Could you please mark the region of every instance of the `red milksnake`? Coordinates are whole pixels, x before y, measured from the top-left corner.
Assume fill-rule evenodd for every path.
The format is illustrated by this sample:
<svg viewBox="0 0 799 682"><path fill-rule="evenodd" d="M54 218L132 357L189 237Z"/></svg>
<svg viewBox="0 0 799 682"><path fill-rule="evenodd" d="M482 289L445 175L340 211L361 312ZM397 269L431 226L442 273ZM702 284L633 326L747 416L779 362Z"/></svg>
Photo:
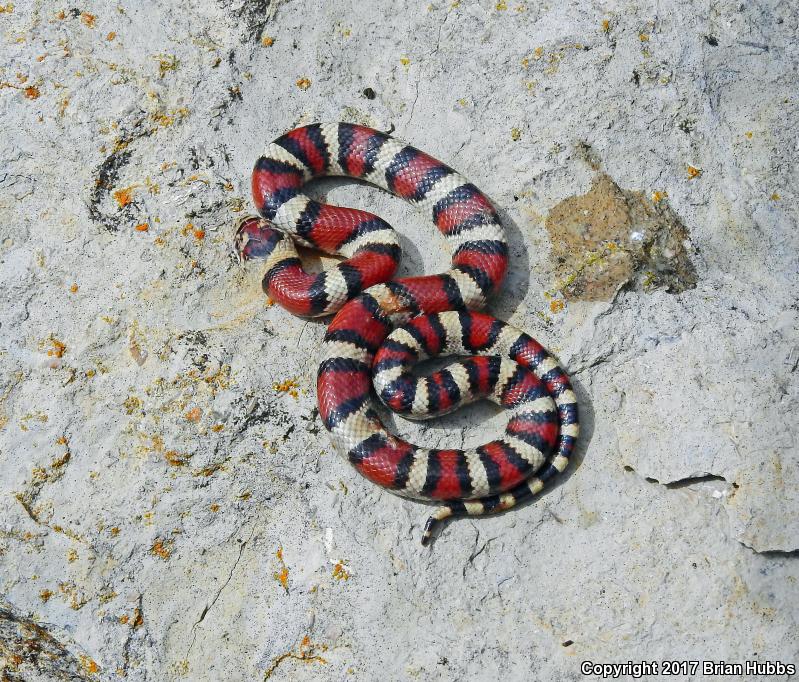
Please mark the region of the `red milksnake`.
<svg viewBox="0 0 799 682"><path fill-rule="evenodd" d="M504 279L508 260L504 230L491 203L477 188L446 165L384 133L351 123L328 123L299 127L274 141L255 165L252 178L253 199L261 216L240 220L234 244L241 259L266 259L263 287L270 297L295 314L311 317L335 313L325 336L317 383L319 412L334 445L365 477L401 496L443 503L426 522L422 542L428 544L436 524L450 517L480 515L503 511L538 493L549 480L566 468L579 432L577 401L566 373L537 341L506 323L479 312ZM323 176L346 176L366 180L414 204L429 215L452 249L452 268L443 274L391 280L401 258L397 235L388 223L368 212L318 203L301 192L306 181ZM512 410L503 437L469 450L420 448L387 432L371 402L372 381L379 397L390 408L410 418L423 420L484 397ZM319 274L305 274L294 243L342 256L346 260ZM471 356L421 379L410 373L411 365L428 357L448 354Z"/></svg>

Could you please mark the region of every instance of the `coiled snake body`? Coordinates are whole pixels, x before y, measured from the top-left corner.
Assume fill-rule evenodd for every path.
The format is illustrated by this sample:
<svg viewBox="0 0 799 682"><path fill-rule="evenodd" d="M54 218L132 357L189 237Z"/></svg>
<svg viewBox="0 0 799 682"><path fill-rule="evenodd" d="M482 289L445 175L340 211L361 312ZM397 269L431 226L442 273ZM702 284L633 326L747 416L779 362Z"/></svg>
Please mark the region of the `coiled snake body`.
<svg viewBox="0 0 799 682"><path fill-rule="evenodd" d="M473 185L449 167L418 150L371 128L344 123L307 125L275 139L255 165L252 178L253 198L261 217L241 220L234 240L240 259L266 259L263 287L270 297L295 314L314 317L336 312L325 335L317 382L319 412L336 449L369 480L407 498L443 502L425 524L422 542L428 544L436 524L450 517L480 515L503 511L539 492L549 480L566 468L579 432L577 402L566 373L540 344L525 333L479 311L500 285L506 272L508 248L503 229L491 202ZM400 260L400 248L393 228L373 213L319 203L301 192L307 181L322 176L347 176L368 181L418 206L444 235L452 251L452 267L444 274L391 280ZM371 403L372 384L385 405L410 418L425 419L485 397L511 410L504 436L472 449L429 449L416 446L388 432ZM304 273L294 242L345 258L338 265L319 274ZM413 375L410 367L421 359L448 354L469 356L422 379Z"/></svg>

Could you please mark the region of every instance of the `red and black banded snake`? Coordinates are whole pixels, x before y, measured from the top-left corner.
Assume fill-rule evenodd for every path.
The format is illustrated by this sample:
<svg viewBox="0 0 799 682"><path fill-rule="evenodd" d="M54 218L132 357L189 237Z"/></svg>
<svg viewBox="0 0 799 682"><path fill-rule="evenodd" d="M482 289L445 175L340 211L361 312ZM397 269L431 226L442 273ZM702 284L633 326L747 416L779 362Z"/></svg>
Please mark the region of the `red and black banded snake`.
<svg viewBox="0 0 799 682"><path fill-rule="evenodd" d="M424 153L381 132L360 125L333 123L308 125L292 130L271 143L255 165L252 177L253 198L260 216L240 220L234 244L240 259L265 259L264 291L293 314L312 317L335 313L325 335L317 381L318 409L336 450L369 480L404 497L442 503L426 522L422 542L427 545L437 524L450 517L483 515L503 511L534 495L567 466L579 433L578 405L567 374L538 342L522 331L479 311L500 287L508 266L508 248L502 223L488 198L454 170ZM373 213L316 202L301 191L309 180L324 176L344 176L365 180L409 201L430 217L452 250L452 268L441 274L391 280L401 259L397 235L391 226ZM484 397L511 410L504 436L468 450L422 448L391 434L383 425L372 403L371 388L390 409L413 419L426 419ZM337 265L318 274L305 273L294 243L344 257ZM430 357L449 354L468 356L422 379L411 372L411 365Z"/></svg>

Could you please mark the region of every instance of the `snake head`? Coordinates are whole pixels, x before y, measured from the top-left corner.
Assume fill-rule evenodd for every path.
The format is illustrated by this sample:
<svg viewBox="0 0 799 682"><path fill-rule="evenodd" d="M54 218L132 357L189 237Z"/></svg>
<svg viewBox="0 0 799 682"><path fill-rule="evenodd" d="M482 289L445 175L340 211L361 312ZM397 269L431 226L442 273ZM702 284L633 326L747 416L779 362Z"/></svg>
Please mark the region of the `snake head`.
<svg viewBox="0 0 799 682"><path fill-rule="evenodd" d="M269 222L257 216L248 216L238 220L234 242L234 249L241 263L250 259L267 259L277 244L286 236L282 232L270 226Z"/></svg>

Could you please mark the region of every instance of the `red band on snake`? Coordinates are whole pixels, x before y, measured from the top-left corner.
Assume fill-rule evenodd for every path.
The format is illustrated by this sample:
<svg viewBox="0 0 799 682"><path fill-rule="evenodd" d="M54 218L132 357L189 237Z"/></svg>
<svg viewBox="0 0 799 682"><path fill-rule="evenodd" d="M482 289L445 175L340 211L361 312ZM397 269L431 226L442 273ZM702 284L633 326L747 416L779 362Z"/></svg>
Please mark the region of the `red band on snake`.
<svg viewBox="0 0 799 682"><path fill-rule="evenodd" d="M436 524L450 517L483 515L503 511L535 495L568 465L579 431L577 401L566 373L540 344L524 332L479 311L500 287L508 265L508 249L503 227L489 199L455 171L430 156L379 131L348 123L313 124L295 129L274 141L255 165L252 178L253 198L261 217L241 220L234 240L240 259L265 259L264 291L294 315L318 316L336 313L326 331L317 381L318 409L336 450L369 480L404 497L442 503L425 525L422 543L429 543ZM307 181L324 176L345 176L368 181L412 203L429 216L452 250L452 266L446 273L392 280L401 256L397 236L392 227L373 213L319 203L301 192ZM386 406L411 419L423 419L449 412L466 403L486 398L511 411L504 436L469 450L422 448L393 435L384 427L372 403L372 387ZM295 243L345 258L334 267L316 275L304 272ZM465 358L421 379L410 372L413 364L430 357L453 354Z"/></svg>

